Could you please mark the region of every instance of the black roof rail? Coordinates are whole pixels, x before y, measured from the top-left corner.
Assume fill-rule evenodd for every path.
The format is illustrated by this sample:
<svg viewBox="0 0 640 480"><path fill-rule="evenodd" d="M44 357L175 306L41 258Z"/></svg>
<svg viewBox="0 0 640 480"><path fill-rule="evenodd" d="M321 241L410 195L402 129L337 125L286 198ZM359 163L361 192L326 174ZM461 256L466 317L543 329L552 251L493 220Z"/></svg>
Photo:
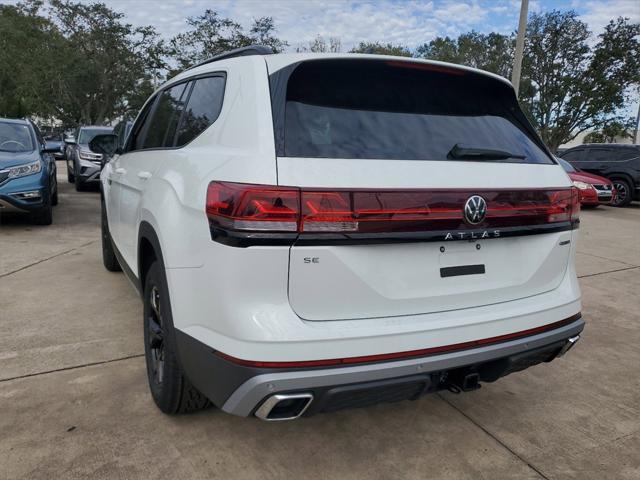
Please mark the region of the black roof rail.
<svg viewBox="0 0 640 480"><path fill-rule="evenodd" d="M189 70L217 61L235 57L255 55L267 55L275 53L272 48L262 45L249 45L251 46L237 48L214 56L187 69Z"/></svg>

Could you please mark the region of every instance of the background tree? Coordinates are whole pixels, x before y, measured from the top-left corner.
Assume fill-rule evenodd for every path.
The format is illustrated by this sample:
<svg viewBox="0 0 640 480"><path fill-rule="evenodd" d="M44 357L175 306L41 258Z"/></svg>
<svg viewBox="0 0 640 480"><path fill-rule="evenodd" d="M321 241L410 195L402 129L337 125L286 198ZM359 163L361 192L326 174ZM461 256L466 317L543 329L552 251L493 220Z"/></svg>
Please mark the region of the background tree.
<svg viewBox="0 0 640 480"><path fill-rule="evenodd" d="M496 33L483 34L472 31L461 35L455 39L448 37L438 37L431 41L420 46L416 50L416 56L424 58L465 65L484 70L506 77L510 77L515 47L515 36Z"/></svg>
<svg viewBox="0 0 640 480"><path fill-rule="evenodd" d="M170 40L169 54L176 64L170 76L225 51L254 44L260 44L269 46L276 52L281 52L288 44L275 36L275 27L271 17L263 17L254 20L249 32L245 32L240 24L230 19L221 17L215 11L207 9L203 15L188 18L187 23L189 30L176 36Z"/></svg>
<svg viewBox="0 0 640 480"><path fill-rule="evenodd" d="M360 42L357 46L351 49L349 53L378 54L383 55L402 56L411 57L412 53L406 46L389 43L371 42Z"/></svg>
<svg viewBox="0 0 640 480"><path fill-rule="evenodd" d="M301 52L324 53L339 53L342 47L340 38L336 37L329 37L328 41L324 39L321 35L317 35L315 39L309 41L308 46L302 46L296 48L296 52L301 53Z"/></svg>
<svg viewBox="0 0 640 480"><path fill-rule="evenodd" d="M542 138L553 151L582 132L601 126L614 119L640 81L640 25L630 23L628 19L619 18L610 22L603 33L594 40L591 33L574 11L563 12L554 11L531 16L528 23L520 95L521 104ZM455 38L439 37L417 48L416 54L421 57L466 65L496 73L508 78L511 72L515 37L495 33L485 34L471 32Z"/></svg>
<svg viewBox="0 0 640 480"><path fill-rule="evenodd" d="M112 10L100 3L87 4L77 3L66 0L50 0L50 16L63 33L67 42L64 57L59 59L60 63L55 75L58 80L57 91L57 109L56 116L64 121L86 124L102 124L138 108L137 96L141 85L156 83L160 76L159 72L165 67L163 59L163 44L152 26L134 28L123 21L124 14Z"/></svg>
<svg viewBox="0 0 640 480"><path fill-rule="evenodd" d="M609 121L602 127L598 130L592 132L585 136L583 143L614 143L619 140L629 139L633 139L633 132L635 127L636 119L632 117L626 119L620 118Z"/></svg>
<svg viewBox="0 0 640 480"><path fill-rule="evenodd" d="M38 15L42 2L31 2L30 4L0 5L0 116L19 117L34 115L49 117L57 113L57 103L54 93L54 83L48 73L53 72L58 68L57 61L63 56L66 48L65 41L57 27L48 19Z"/></svg>
<svg viewBox="0 0 640 480"><path fill-rule="evenodd" d="M554 12L535 14L529 20L523 67L524 83L521 92L521 102L543 139L552 150L575 137L580 133L606 123L624 106L630 88L640 82L640 25L621 18L610 22L595 43L591 42L591 35L585 23L579 20L575 12Z"/></svg>
<svg viewBox="0 0 640 480"><path fill-rule="evenodd" d="M34 116L60 119L67 125L109 122L123 115L135 113L152 92L165 78L223 51L256 43L270 46L278 53L289 44L277 37L272 17L255 18L249 28L208 9L202 15L188 18L186 30L165 43L152 26L134 27L126 22L123 15L102 4L63 0L26 0L15 5L0 5L0 116ZM612 139L611 132L631 93L637 92L640 84L640 26L622 18L614 19L596 39L574 11L533 14L529 19L520 96L521 104L545 141L553 149L587 130L596 129L595 138ZM509 77L511 73L515 36L471 31L455 38L439 37L418 47L414 56L468 65ZM373 53L409 56L413 54L406 46L374 41L358 43L350 52ZM341 52L341 39L317 37L296 51L315 52Z"/></svg>

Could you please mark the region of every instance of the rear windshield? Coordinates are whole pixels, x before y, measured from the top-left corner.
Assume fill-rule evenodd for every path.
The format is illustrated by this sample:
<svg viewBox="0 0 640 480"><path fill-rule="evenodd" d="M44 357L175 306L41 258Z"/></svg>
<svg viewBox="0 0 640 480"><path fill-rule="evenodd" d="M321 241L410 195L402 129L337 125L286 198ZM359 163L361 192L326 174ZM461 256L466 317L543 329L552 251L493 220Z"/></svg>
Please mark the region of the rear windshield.
<svg viewBox="0 0 640 480"><path fill-rule="evenodd" d="M338 60L305 61L290 72L286 88L283 120L275 118L279 113L274 109L274 124L284 132L280 132L279 155L297 157L369 159L442 160L461 159L459 151L497 151L514 155L483 156L482 161L497 160L511 162L552 164L519 108L511 89L497 80L482 75L444 67L398 61Z"/></svg>
<svg viewBox="0 0 640 480"><path fill-rule="evenodd" d="M8 122L0 122L0 151L11 152L31 152L34 148L32 138L28 125Z"/></svg>
<svg viewBox="0 0 640 480"><path fill-rule="evenodd" d="M558 157L556 157L556 161L561 165L566 172L571 173L575 173L577 170L568 162Z"/></svg>
<svg viewBox="0 0 640 480"><path fill-rule="evenodd" d="M78 144L86 145L89 144L92 139L98 135L110 134L114 131L110 128L106 128L104 129L92 129L80 130L80 132L78 140Z"/></svg>

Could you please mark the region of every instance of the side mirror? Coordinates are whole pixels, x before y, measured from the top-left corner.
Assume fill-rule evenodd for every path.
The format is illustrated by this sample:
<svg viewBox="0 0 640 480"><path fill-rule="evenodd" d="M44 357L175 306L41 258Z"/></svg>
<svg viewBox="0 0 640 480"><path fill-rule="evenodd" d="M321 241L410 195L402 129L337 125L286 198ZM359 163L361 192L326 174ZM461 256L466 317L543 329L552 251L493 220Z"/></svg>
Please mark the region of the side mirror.
<svg viewBox="0 0 640 480"><path fill-rule="evenodd" d="M89 143L89 147L92 152L96 153L101 154L105 157L110 157L117 153L119 149L118 146L118 137L113 134L102 134L94 137Z"/></svg>
<svg viewBox="0 0 640 480"><path fill-rule="evenodd" d="M54 145L50 144L45 141L45 144L42 150L43 153L50 153L48 154L61 153L63 150L63 146Z"/></svg>

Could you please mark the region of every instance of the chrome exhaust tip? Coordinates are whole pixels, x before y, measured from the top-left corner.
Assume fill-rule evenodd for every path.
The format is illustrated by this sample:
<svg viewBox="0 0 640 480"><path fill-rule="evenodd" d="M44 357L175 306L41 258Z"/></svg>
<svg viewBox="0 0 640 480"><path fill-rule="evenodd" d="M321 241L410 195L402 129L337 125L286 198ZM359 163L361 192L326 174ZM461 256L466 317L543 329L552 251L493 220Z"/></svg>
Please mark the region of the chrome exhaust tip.
<svg viewBox="0 0 640 480"><path fill-rule="evenodd" d="M313 393L298 393L296 394L275 394L268 398L258 409L255 413L255 416L264 421L278 421L293 420L298 418L307 410L313 399Z"/></svg>
<svg viewBox="0 0 640 480"><path fill-rule="evenodd" d="M561 349L560 351L557 355L557 357L560 357L566 354L577 342L580 339L580 335L577 335L573 337L570 337Z"/></svg>

